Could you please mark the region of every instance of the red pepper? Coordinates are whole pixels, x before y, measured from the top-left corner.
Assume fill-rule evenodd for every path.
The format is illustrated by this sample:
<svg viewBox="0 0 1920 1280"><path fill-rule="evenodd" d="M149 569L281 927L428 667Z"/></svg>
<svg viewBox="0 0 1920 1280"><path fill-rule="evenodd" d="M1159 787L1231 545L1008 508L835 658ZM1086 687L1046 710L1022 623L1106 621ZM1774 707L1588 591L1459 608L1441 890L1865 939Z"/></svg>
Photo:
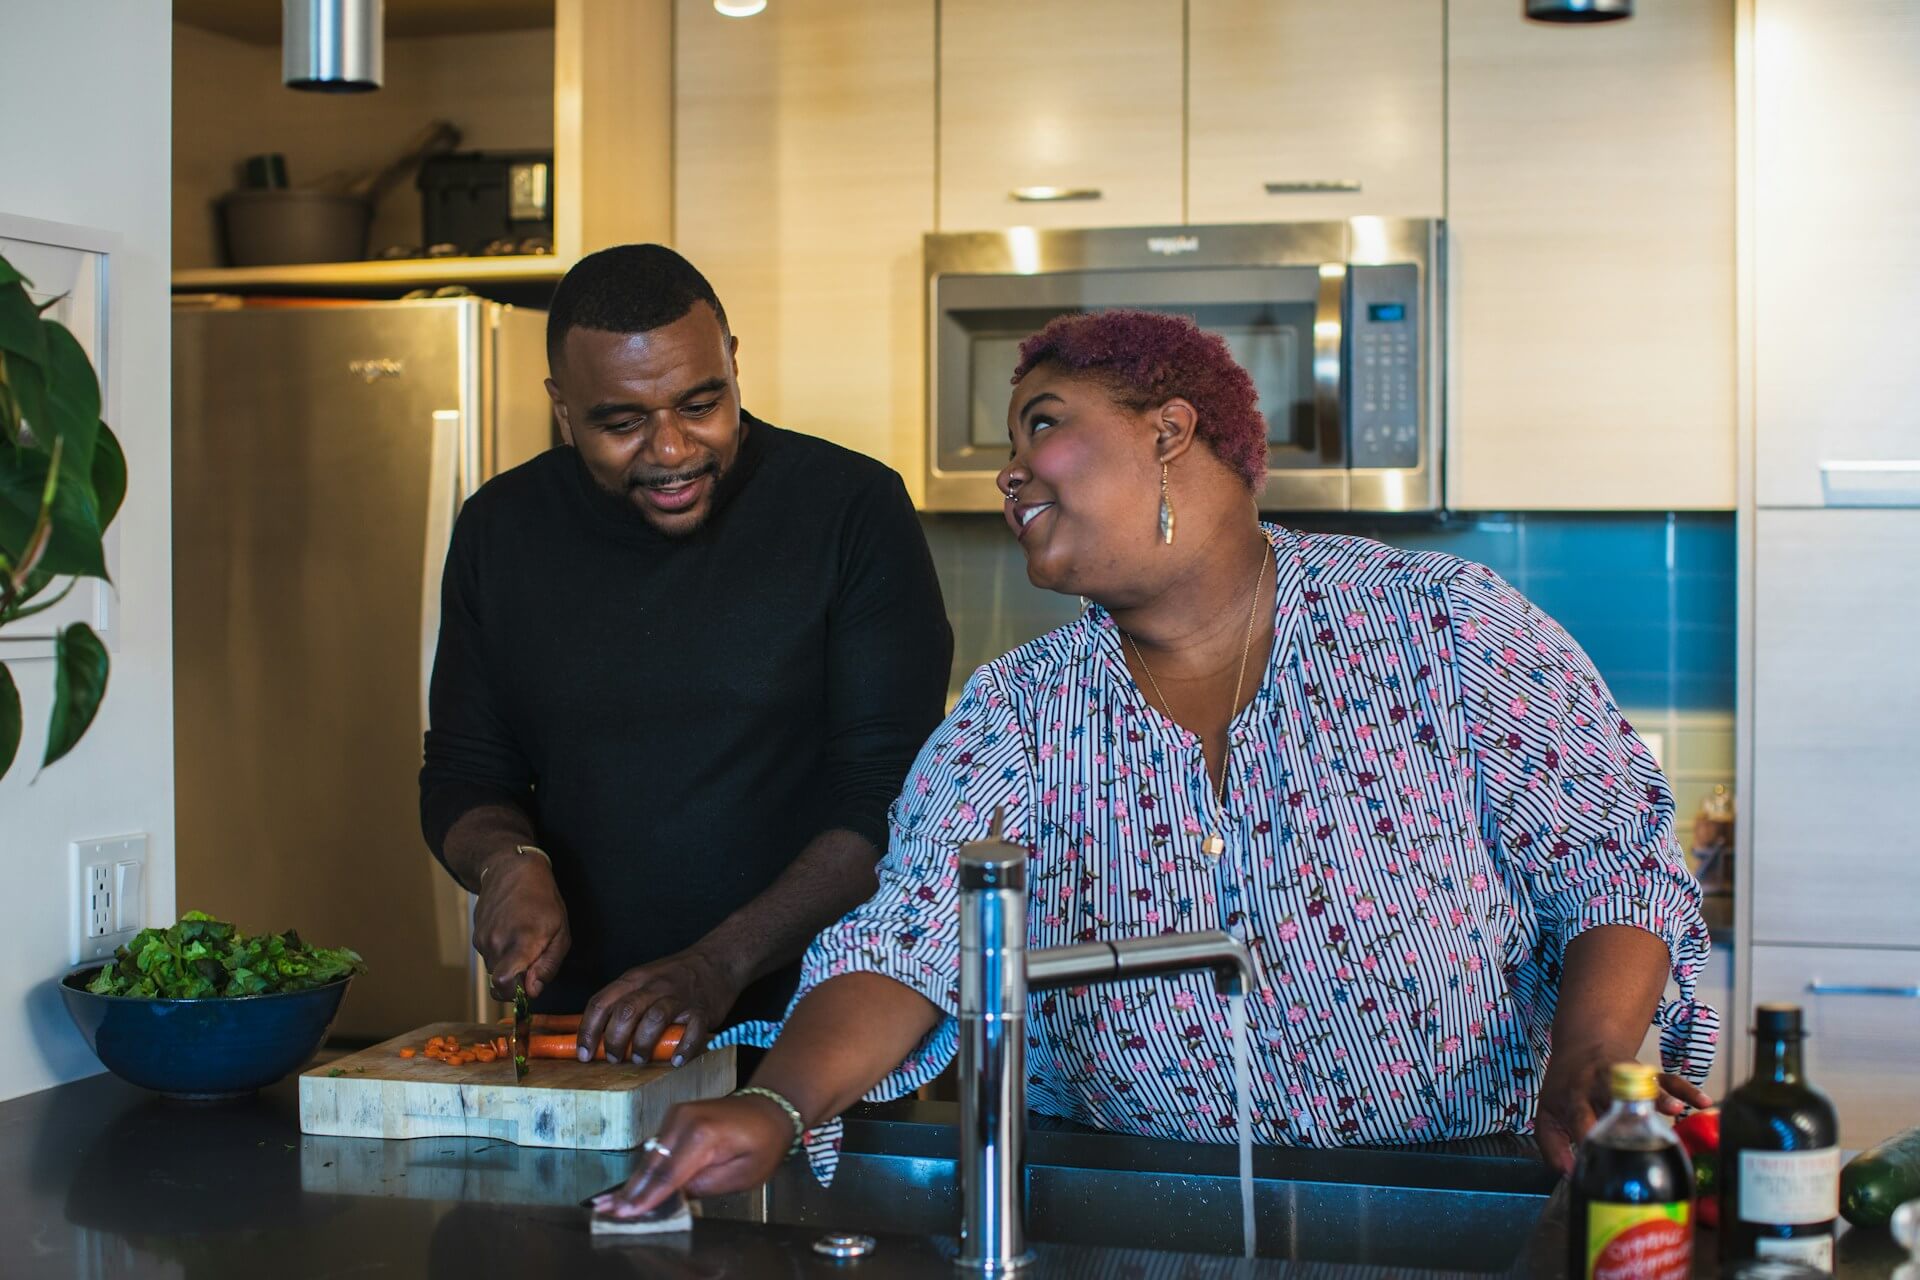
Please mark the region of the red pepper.
<svg viewBox="0 0 1920 1280"><path fill-rule="evenodd" d="M1687 1153L1693 1157L1718 1151L1720 1138L1720 1111L1715 1109L1693 1112L1675 1122L1675 1131Z"/></svg>

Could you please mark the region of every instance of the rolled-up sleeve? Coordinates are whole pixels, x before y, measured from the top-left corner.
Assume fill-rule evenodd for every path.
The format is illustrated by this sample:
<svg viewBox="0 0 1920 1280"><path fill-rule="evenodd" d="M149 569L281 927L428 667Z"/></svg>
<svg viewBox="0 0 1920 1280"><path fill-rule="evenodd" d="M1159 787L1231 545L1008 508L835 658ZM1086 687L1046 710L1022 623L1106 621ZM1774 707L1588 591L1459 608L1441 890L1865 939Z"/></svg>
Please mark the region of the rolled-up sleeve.
<svg viewBox="0 0 1920 1280"><path fill-rule="evenodd" d="M880 849L887 839L888 810L915 755L940 720L949 679L953 642L938 581L920 522L898 477L888 472L883 483L872 485L849 506L842 539L838 586L830 612L827 687L829 718L827 752L831 807L829 826L855 831Z"/></svg>
<svg viewBox="0 0 1920 1280"><path fill-rule="evenodd" d="M958 963L958 853L961 845L988 837L996 813L1002 814L1004 839L1031 847L1034 761L1013 703L989 667L974 674L953 710L921 750L889 815L890 841L878 869L879 886L874 896L820 934L805 956L801 979L789 1011L825 981L856 972L882 974L919 993L943 1012L942 1020L913 1051L866 1095L871 1102L897 1098L931 1081L951 1062L957 1049ZM736 1027L714 1042L770 1044L780 1028L764 1023ZM826 1178L831 1174L830 1142L810 1143L815 1170Z"/></svg>
<svg viewBox="0 0 1920 1280"><path fill-rule="evenodd" d="M1567 632L1495 573L1475 564L1449 579L1447 594L1463 702L1481 786L1484 834L1493 850L1525 879L1557 972L1571 940L1597 925L1627 925L1654 934L1666 945L1679 998L1663 1002L1656 1016L1665 1068L1704 1082L1718 1039L1718 1014L1696 1000L1696 982L1711 949L1699 889L1674 835L1674 799L1663 773L1621 712L1589 658Z"/></svg>

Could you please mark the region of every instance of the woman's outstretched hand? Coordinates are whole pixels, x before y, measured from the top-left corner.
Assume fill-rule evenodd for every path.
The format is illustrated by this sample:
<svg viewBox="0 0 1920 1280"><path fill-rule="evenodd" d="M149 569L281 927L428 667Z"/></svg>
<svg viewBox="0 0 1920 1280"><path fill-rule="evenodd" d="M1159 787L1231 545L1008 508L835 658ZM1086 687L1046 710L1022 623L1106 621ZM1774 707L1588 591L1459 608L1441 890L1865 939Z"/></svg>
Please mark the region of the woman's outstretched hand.
<svg viewBox="0 0 1920 1280"><path fill-rule="evenodd" d="M620 1220L641 1217L681 1189L691 1196L723 1194L758 1186L771 1177L793 1143L793 1121L776 1103L756 1096L734 1097L677 1105L668 1114L642 1163L622 1188L594 1199L594 1211Z"/></svg>
<svg viewBox="0 0 1920 1280"><path fill-rule="evenodd" d="M1611 1104L1609 1075L1616 1058L1605 1053L1554 1053L1542 1083L1536 1117L1536 1138L1545 1161L1564 1176L1572 1174L1575 1147ZM1659 1112L1676 1117L1689 1109L1706 1109L1715 1105L1708 1095L1676 1073L1661 1073L1656 1077L1662 1093L1655 1102Z"/></svg>

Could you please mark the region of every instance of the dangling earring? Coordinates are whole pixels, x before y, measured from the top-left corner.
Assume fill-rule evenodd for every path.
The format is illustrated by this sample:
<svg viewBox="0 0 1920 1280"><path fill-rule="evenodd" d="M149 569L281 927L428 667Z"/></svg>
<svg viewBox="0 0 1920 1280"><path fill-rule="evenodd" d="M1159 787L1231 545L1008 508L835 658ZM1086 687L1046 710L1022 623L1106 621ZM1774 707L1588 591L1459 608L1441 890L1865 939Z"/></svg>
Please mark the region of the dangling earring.
<svg viewBox="0 0 1920 1280"><path fill-rule="evenodd" d="M1172 545L1175 534L1175 513L1170 497L1168 485L1168 465L1163 461L1161 481L1161 497L1158 515L1160 537L1163 545Z"/></svg>

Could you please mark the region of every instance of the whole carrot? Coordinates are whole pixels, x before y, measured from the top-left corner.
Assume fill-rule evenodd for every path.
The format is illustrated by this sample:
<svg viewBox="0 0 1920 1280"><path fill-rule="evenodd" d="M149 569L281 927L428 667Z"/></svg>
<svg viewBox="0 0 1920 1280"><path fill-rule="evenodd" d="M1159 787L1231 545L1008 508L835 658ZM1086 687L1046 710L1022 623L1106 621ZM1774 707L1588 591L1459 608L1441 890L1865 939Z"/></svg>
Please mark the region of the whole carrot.
<svg viewBox="0 0 1920 1280"><path fill-rule="evenodd" d="M535 1033L529 1037L528 1058L544 1060L577 1060L578 1042L576 1035L561 1033ZM650 1059L655 1062L671 1061L684 1036L684 1025L672 1024L663 1033L652 1049ZM595 1061L607 1060L603 1043L596 1048Z"/></svg>
<svg viewBox="0 0 1920 1280"><path fill-rule="evenodd" d="M534 1033L528 1038L527 1055L530 1059L547 1060L577 1060L578 1043L576 1035L569 1033ZM605 1060L604 1043L596 1049L595 1060Z"/></svg>

